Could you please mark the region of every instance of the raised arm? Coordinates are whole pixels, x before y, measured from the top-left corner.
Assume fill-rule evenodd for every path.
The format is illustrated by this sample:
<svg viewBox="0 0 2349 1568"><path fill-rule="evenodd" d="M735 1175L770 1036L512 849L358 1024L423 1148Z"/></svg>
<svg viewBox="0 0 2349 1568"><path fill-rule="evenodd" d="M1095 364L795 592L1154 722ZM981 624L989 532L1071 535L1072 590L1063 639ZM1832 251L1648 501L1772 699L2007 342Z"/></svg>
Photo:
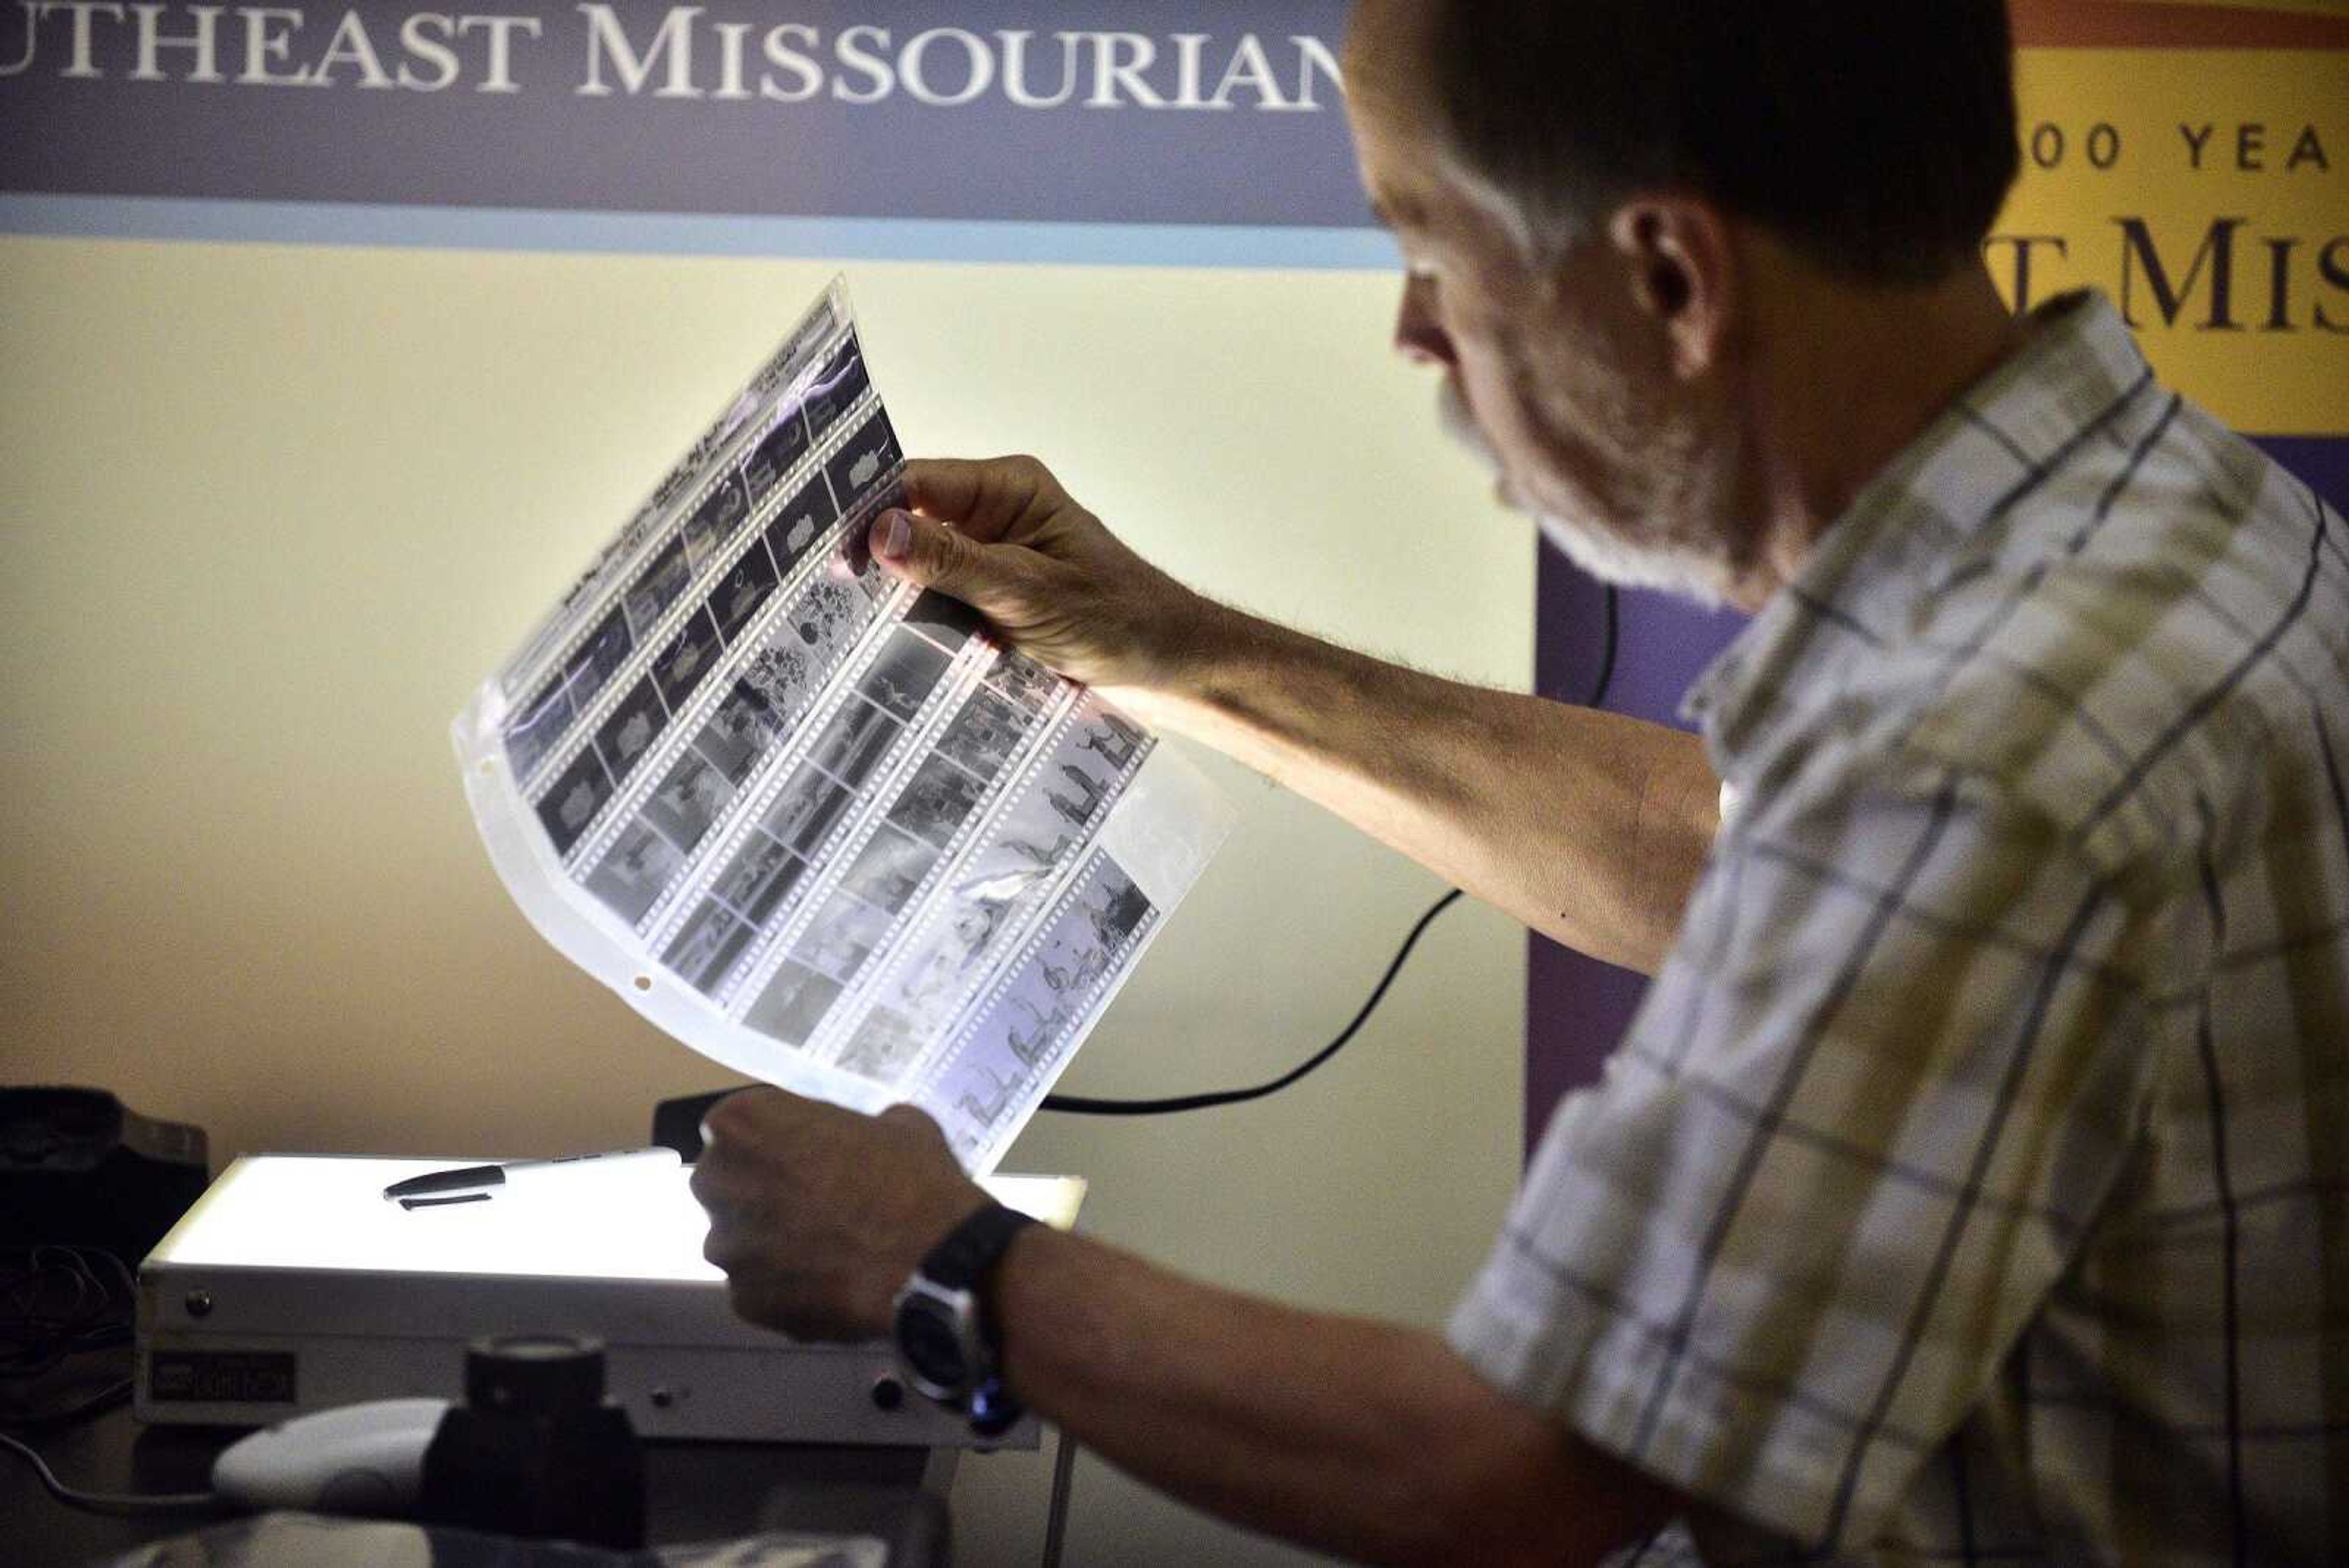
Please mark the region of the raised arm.
<svg viewBox="0 0 2349 1568"><path fill-rule="evenodd" d="M914 514L888 513L874 527L874 551L896 574L969 602L1020 649L1070 677L1095 685L1152 723L1202 742L1267 774L1558 942L1612 962L1651 972L1667 950L1717 824L1717 783L1694 736L1639 720L1440 678L1352 651L1212 601L1177 583L1122 544L1033 458L916 462L906 472Z"/></svg>

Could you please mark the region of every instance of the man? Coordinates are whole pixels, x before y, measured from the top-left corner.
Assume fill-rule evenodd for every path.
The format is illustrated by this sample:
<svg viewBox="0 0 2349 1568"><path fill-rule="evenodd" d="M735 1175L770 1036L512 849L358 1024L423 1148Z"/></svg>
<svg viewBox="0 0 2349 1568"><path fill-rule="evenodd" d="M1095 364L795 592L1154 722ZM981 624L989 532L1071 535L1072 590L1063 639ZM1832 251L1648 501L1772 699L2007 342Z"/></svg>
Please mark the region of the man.
<svg viewBox="0 0 2349 1568"><path fill-rule="evenodd" d="M919 463L874 546L900 575L966 597L1029 652L1273 774L1555 939L1659 974L1603 1082L1558 1110L1492 1259L1443 1335L1288 1310L1173 1278L1101 1243L993 1220L926 1118L904 1108L870 1119L760 1090L720 1104L697 1183L741 1312L796 1334L879 1336L916 1264L965 1272L1009 1389L1135 1475L1234 1520L1349 1555L1391 1562L1589 1563L1685 1514L1714 1562L1771 1552L1867 1562L2349 1560L2349 536L2305 488L2153 381L2108 305L2079 296L2010 319L1977 257L2016 165L2009 44L1998 0L1726 7L1700 0L1371 4L1349 40L1350 109L1365 180L1409 263L1397 346L1442 373L1448 420L1489 452L1505 492L1597 572L1736 602L1756 618L1692 694L1704 739L1384 666L1206 602L1136 559L1031 461Z"/></svg>

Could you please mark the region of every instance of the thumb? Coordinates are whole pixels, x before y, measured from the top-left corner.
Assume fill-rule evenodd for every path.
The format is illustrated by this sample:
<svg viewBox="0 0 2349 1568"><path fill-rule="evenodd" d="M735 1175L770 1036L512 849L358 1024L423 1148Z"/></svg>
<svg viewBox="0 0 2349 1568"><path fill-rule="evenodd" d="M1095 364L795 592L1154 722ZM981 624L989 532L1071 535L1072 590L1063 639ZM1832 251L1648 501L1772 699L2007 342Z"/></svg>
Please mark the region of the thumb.
<svg viewBox="0 0 2349 1568"><path fill-rule="evenodd" d="M876 516L869 533L869 545L874 556L894 574L920 587L937 590L985 612L1005 587L1000 548L982 545L947 525L895 507Z"/></svg>

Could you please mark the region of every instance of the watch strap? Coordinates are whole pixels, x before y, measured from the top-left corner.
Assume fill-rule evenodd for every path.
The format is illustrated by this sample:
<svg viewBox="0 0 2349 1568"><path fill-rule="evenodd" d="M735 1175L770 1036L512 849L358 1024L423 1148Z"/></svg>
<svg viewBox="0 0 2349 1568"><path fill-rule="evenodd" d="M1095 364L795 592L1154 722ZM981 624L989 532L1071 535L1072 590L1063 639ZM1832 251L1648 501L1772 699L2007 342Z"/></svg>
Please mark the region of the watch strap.
<svg viewBox="0 0 2349 1568"><path fill-rule="evenodd" d="M1017 1233L1038 1221L1031 1216L991 1199L959 1223L924 1257L918 1272L934 1284L950 1290L978 1290Z"/></svg>

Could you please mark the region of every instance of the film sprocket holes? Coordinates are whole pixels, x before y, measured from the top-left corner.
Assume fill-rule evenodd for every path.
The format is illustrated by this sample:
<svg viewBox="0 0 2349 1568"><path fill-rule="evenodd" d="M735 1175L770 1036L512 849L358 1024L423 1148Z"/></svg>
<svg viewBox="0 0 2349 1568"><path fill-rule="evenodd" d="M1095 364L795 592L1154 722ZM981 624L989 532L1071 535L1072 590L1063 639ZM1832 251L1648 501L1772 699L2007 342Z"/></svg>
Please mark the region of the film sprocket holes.
<svg viewBox="0 0 2349 1568"><path fill-rule="evenodd" d="M872 518L902 499L902 449L866 367L844 285L837 280L452 725L471 806L494 867L528 919L556 948L688 1047L750 1075L863 1110L909 1101L936 1116L968 1168L986 1173L1026 1122L1229 828L1229 811L1200 775L1123 713L996 642L967 606L891 579L863 549Z"/></svg>

